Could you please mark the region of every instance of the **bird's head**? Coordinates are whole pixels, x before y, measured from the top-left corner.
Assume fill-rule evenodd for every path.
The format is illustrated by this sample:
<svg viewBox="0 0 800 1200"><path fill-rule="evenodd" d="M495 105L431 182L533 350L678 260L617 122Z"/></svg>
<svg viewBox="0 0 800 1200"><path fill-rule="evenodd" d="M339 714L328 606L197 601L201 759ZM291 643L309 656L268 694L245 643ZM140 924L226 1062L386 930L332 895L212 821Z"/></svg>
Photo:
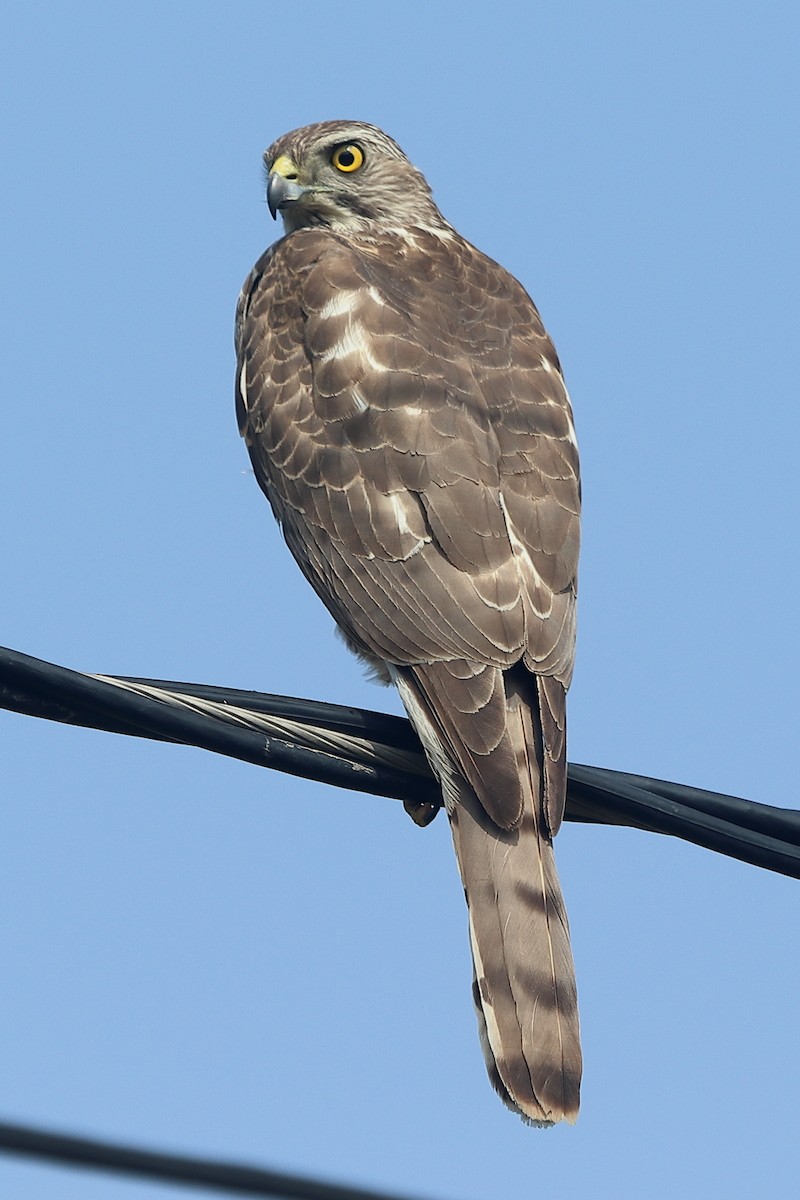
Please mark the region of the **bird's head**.
<svg viewBox="0 0 800 1200"><path fill-rule="evenodd" d="M340 231L367 230L373 226L447 228L422 174L413 166L396 142L377 127L361 122L331 121L306 126L281 136L263 155L267 176L267 202L274 218L280 210L287 234L304 227L321 226Z"/></svg>

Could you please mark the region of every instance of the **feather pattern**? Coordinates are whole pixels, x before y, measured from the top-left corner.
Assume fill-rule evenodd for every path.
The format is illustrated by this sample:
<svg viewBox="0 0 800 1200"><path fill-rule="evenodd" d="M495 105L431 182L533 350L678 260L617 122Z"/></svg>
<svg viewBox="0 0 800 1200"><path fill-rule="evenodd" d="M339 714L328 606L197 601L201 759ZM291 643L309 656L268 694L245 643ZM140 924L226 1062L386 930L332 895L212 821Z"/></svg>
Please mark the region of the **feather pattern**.
<svg viewBox="0 0 800 1200"><path fill-rule="evenodd" d="M291 232L266 252L245 283L237 314L237 412L256 474L301 569L333 615L351 648L395 681L443 789L468 907L479 1026L491 1079L508 1105L536 1124L576 1118L581 1068L575 984L567 922L551 845L562 818L566 787L565 697L573 665L580 496L577 450L570 407L556 355L529 295L511 275L460 237L437 211L425 181L390 138L370 125L331 121L285 135L265 155L269 169L281 156L295 164L304 190L286 223ZM352 141L364 151L361 173L332 180L331 149Z"/></svg>

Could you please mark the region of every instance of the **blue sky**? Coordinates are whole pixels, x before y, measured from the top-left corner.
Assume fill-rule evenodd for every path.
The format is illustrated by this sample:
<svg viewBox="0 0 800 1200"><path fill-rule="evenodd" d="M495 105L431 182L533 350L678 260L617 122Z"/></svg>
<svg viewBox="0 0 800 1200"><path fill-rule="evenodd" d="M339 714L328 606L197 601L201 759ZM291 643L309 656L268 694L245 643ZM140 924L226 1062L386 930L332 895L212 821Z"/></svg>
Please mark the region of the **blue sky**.
<svg viewBox="0 0 800 1200"><path fill-rule="evenodd" d="M570 758L797 807L797 620L798 8L788 3L402 4L381 13L363 4L78 3L10 4L0 54L3 166L0 534L2 642L77 669L196 680L400 711L396 697L367 683L294 566L255 483L232 416L232 319L238 289L251 264L278 232L264 208L260 153L278 134L311 120L359 116L386 127L427 175L442 210L465 235L516 273L535 298L564 362L582 447L585 500L578 669L570 699ZM556 843L578 970L587 1069L578 1127L533 1132L504 1110L486 1082L472 1013L465 911L444 820L420 832L391 801L352 795L196 752L0 714L2 837L0 844L0 1113L4 1118L265 1165L445 1200L532 1196L609 1198L786 1195L796 1188L800 1066L797 884L672 840L630 831L565 827ZM14 1200L172 1197L176 1191L0 1160L0 1185Z"/></svg>

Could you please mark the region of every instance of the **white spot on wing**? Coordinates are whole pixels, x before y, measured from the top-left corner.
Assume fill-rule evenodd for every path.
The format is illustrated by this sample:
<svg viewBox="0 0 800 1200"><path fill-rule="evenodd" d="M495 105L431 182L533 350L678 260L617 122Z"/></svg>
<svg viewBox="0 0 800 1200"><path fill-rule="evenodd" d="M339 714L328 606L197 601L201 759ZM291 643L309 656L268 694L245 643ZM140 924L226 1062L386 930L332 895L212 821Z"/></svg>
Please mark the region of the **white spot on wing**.
<svg viewBox="0 0 800 1200"><path fill-rule="evenodd" d="M403 561L407 560L420 552L425 545L431 541L431 537L420 537L411 527L408 520L407 510L400 495L396 493L390 493L386 498L390 505L395 518L398 531L402 534L409 535L414 538L413 548L403 555Z"/></svg>
<svg viewBox="0 0 800 1200"><path fill-rule="evenodd" d="M352 313L366 296L375 303L381 306L385 305L384 299L373 285L351 289L344 288L337 290L318 312L318 318L323 321L332 318Z"/></svg>
<svg viewBox="0 0 800 1200"><path fill-rule="evenodd" d="M330 299L324 304L318 315L320 320L325 320L351 312L356 305L361 293L361 289L341 289L334 292Z"/></svg>
<svg viewBox="0 0 800 1200"><path fill-rule="evenodd" d="M349 393L352 400L354 409L363 412L368 410L369 405L359 389L357 387L353 387Z"/></svg>
<svg viewBox="0 0 800 1200"><path fill-rule="evenodd" d="M517 535L506 507L502 491L499 491L499 499L504 521L516 563L519 584L522 595L526 595L529 603L538 617L543 618L549 615L549 608L545 611L540 611L536 606L533 595L529 586L529 581L533 580L536 590L544 589L544 583L536 567L529 551Z"/></svg>
<svg viewBox="0 0 800 1200"><path fill-rule="evenodd" d="M545 355L541 355L540 359L542 367L546 374L556 377L563 389L566 402L566 413L568 421L568 431L567 440L577 449L577 439L573 420L571 403L569 395L562 373L553 367L553 365Z"/></svg>
<svg viewBox="0 0 800 1200"><path fill-rule="evenodd" d="M327 362L339 357L357 355L368 368L375 370L384 370L382 366L372 355L369 341L360 322L351 320L345 332L339 340L319 356L321 362Z"/></svg>
<svg viewBox="0 0 800 1200"><path fill-rule="evenodd" d="M577 438L573 418L570 397L565 386L565 393L567 400L568 434L567 440L577 449Z"/></svg>

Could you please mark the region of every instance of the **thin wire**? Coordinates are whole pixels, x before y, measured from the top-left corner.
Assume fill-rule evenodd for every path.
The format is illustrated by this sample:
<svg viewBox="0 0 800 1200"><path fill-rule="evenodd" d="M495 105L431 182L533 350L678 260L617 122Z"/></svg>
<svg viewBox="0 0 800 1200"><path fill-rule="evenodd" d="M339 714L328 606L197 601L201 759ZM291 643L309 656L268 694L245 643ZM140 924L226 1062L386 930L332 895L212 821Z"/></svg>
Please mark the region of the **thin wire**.
<svg viewBox="0 0 800 1200"><path fill-rule="evenodd" d="M427 804L434 816L442 798L410 724L402 718L321 702L197 684L83 674L0 647L0 707L47 719L193 746L343 788ZM666 781L591 766L569 764L566 816L567 820L629 826L676 837L763 868L800 879L800 813Z"/></svg>
<svg viewBox="0 0 800 1200"><path fill-rule="evenodd" d="M109 1172L174 1184L188 1185L230 1194L296 1200L410 1200L408 1198L346 1186L336 1185L308 1178L225 1161L168 1154L94 1139L87 1139L10 1123L0 1123L0 1153L87 1169Z"/></svg>
<svg viewBox="0 0 800 1200"><path fill-rule="evenodd" d="M326 727L314 725L275 713L264 713L235 704L203 697L197 690L193 695L180 690L183 685L170 685L161 682L155 687L154 682L93 674L92 678L127 689L138 695L165 701L199 714L213 717L242 727L264 732L268 735L338 756L345 756L354 762L371 765L377 761L402 772L426 776L429 772L418 751L380 743L345 731L336 732Z"/></svg>

